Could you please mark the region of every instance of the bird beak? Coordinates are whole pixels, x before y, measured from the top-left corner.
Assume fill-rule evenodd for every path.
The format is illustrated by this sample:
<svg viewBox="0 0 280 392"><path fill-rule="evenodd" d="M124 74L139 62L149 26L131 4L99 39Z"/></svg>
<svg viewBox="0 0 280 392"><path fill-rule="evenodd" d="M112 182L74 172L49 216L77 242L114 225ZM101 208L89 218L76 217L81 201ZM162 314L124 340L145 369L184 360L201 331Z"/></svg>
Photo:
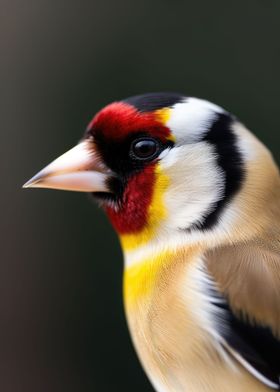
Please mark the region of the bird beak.
<svg viewBox="0 0 280 392"><path fill-rule="evenodd" d="M76 146L62 155L47 166L23 185L23 188L45 188L65 190L87 192L110 192L107 183L108 178L113 174L102 162L96 151L93 141L86 140L81 142Z"/></svg>

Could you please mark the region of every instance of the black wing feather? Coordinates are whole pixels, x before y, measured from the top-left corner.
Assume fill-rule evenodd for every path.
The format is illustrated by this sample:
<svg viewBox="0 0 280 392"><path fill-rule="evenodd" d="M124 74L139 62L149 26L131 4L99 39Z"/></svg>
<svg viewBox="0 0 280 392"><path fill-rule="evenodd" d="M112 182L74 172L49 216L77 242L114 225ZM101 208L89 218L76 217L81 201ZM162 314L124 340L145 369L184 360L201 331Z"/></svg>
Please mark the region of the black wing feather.
<svg viewBox="0 0 280 392"><path fill-rule="evenodd" d="M269 327L261 326L256 323L252 324L250 321L236 315L231 308L227 300L212 286L210 289L210 297L213 298L213 305L221 310L223 315L223 320L219 320L218 329L219 327L219 333L225 341L227 345L231 348L263 378L276 385L270 388L280 390L280 341L273 333ZM269 384L262 381L267 385Z"/></svg>

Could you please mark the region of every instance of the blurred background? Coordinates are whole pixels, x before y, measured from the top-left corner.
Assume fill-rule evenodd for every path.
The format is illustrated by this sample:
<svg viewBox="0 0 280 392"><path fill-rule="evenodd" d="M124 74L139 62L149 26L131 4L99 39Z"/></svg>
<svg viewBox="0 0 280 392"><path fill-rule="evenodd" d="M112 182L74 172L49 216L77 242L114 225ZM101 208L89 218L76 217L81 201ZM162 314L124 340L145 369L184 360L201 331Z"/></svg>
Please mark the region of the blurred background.
<svg viewBox="0 0 280 392"><path fill-rule="evenodd" d="M43 190L22 190L21 185L41 168L77 142L94 113L107 103L135 94L152 91L176 91L212 100L233 112L270 147L279 162L280 123L279 108L280 81L279 0L237 0L233 2L198 0L99 0L24 0L0 0L0 41L1 185L0 330L0 392L91 391L103 392L120 391L146 392L153 391L138 362L129 337L122 305L122 257L117 238L103 212L83 194Z"/></svg>

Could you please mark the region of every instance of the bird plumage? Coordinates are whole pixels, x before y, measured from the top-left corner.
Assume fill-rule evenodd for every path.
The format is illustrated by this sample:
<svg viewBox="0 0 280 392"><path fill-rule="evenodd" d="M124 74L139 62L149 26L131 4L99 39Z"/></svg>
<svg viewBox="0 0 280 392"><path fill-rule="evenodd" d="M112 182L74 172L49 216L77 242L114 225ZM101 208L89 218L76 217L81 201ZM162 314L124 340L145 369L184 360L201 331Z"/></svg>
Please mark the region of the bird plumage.
<svg viewBox="0 0 280 392"><path fill-rule="evenodd" d="M91 192L104 208L119 235L125 257L124 284L125 308L132 338L141 361L153 385L159 392L180 391L266 391L280 388L280 239L279 227L280 209L280 185L278 168L268 150L237 118L218 106L206 101L173 93L154 93L134 97L108 105L93 118L79 147L53 163L28 182L27 186L59 188Z"/></svg>

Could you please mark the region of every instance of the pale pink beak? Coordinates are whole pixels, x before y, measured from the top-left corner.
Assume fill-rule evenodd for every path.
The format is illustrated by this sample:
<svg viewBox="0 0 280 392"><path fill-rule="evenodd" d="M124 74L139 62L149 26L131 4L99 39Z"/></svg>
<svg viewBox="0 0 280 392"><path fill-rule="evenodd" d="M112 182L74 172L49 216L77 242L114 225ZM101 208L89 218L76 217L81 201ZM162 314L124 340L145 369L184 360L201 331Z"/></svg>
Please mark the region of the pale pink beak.
<svg viewBox="0 0 280 392"><path fill-rule="evenodd" d="M33 177L23 185L23 188L46 188L63 190L87 192L110 192L107 183L108 178L112 176L112 172L103 164L97 153L93 142L89 140L85 140L56 159Z"/></svg>

